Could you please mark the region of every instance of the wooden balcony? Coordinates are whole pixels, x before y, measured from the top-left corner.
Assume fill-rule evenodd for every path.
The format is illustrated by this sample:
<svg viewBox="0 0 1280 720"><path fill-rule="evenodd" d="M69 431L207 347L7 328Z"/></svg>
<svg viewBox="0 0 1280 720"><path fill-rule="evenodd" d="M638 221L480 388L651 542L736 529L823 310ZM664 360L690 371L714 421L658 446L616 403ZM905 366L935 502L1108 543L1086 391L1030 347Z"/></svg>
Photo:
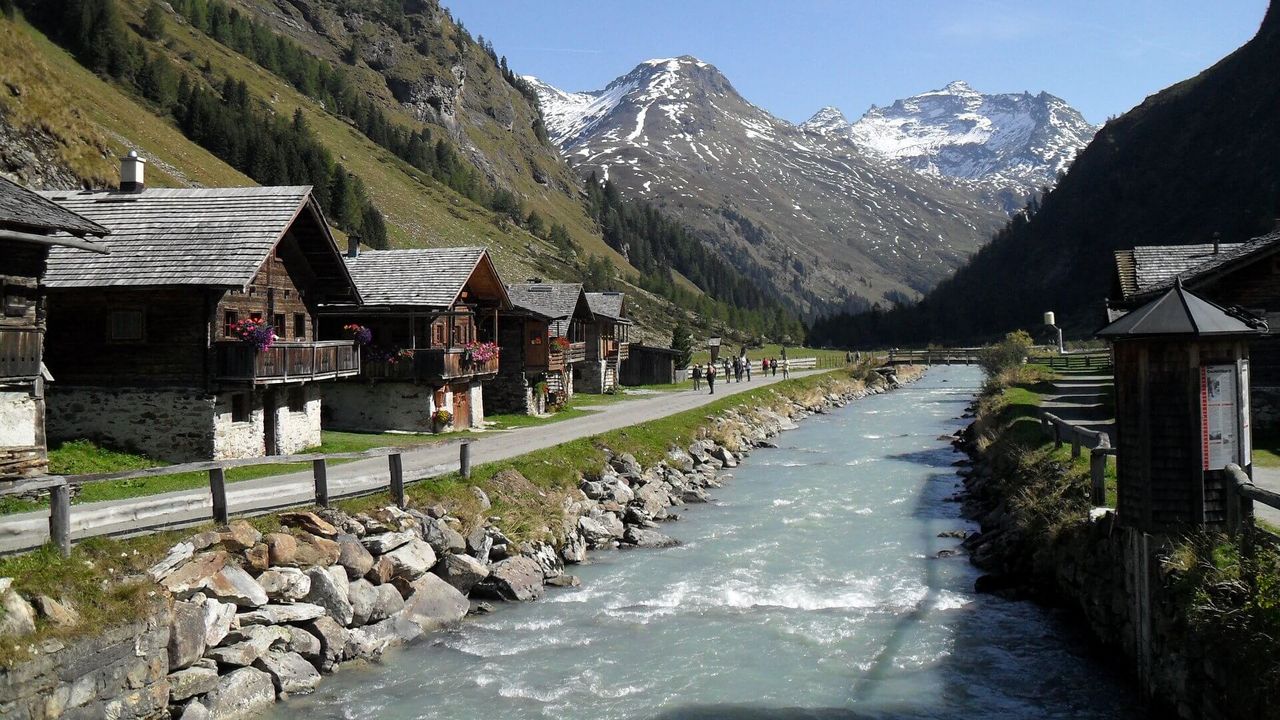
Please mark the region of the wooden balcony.
<svg viewBox="0 0 1280 720"><path fill-rule="evenodd" d="M461 348L421 348L405 351L403 356L393 362L371 361L365 363L362 375L368 379L438 382L460 379L477 379L498 374L500 360L496 357L483 364L469 360L469 354Z"/></svg>
<svg viewBox="0 0 1280 720"><path fill-rule="evenodd" d="M216 346L216 378L224 382L241 382L258 385L324 380L357 376L361 371L360 354L352 341L278 342L262 352L241 341L219 342Z"/></svg>
<svg viewBox="0 0 1280 720"><path fill-rule="evenodd" d="M569 350L566 355L566 362L571 364L577 362L585 361L587 356L587 342L575 342L570 344Z"/></svg>
<svg viewBox="0 0 1280 720"><path fill-rule="evenodd" d="M40 375L42 355L42 335L36 328L0 328L0 378L23 378L32 379Z"/></svg>
<svg viewBox="0 0 1280 720"><path fill-rule="evenodd" d="M616 345L615 352L618 362L629 359L629 342L618 342Z"/></svg>

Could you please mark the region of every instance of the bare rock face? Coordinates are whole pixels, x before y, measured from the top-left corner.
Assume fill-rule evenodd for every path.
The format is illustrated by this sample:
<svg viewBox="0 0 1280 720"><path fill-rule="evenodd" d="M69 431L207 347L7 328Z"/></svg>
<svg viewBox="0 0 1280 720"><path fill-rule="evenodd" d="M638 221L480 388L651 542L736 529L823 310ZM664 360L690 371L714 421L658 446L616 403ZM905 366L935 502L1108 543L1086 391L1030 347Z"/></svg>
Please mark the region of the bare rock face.
<svg viewBox="0 0 1280 720"><path fill-rule="evenodd" d="M491 569L489 577L475 587L473 592L486 597L510 601L530 601L539 599L545 594L543 571L535 561L527 557L517 556L496 563Z"/></svg>
<svg viewBox="0 0 1280 720"><path fill-rule="evenodd" d="M413 591L407 598L403 608L396 617L413 623L424 632L429 632L456 624L462 620L469 608L469 604L465 596L454 587L434 574L426 574L413 583Z"/></svg>
<svg viewBox="0 0 1280 720"><path fill-rule="evenodd" d="M195 600L201 607L204 630L205 645L210 648L219 645L232 629L236 621L236 615L237 607L231 603L225 603L199 595Z"/></svg>
<svg viewBox="0 0 1280 720"><path fill-rule="evenodd" d="M258 713L274 704L276 696L275 686L269 673L250 667L243 667L233 671L220 679L216 688L206 696L203 702L212 720L238 720Z"/></svg>

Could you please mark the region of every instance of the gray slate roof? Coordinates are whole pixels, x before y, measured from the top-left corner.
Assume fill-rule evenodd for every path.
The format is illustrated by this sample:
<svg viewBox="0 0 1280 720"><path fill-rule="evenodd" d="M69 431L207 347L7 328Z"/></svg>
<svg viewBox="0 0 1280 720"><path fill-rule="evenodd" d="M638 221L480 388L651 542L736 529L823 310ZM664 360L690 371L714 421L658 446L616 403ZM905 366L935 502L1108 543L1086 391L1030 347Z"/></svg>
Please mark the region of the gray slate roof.
<svg viewBox="0 0 1280 720"><path fill-rule="evenodd" d="M1217 305L1186 291L1180 282L1175 282L1175 286L1156 299L1121 317L1100 330L1096 335L1113 340L1129 338L1159 336L1213 336L1255 334L1262 332L1264 328L1255 327Z"/></svg>
<svg viewBox="0 0 1280 720"><path fill-rule="evenodd" d="M310 186L288 186L204 189L147 189L136 193L112 191L44 191L40 195L111 230L111 234L102 241L111 252L106 257L95 257L56 247L50 254L47 281L52 288L176 285L241 287L251 281L262 263L311 198Z"/></svg>
<svg viewBox="0 0 1280 720"><path fill-rule="evenodd" d="M1128 300L1170 285L1175 277L1240 248L1242 243L1220 243L1215 256L1213 243L1185 245L1139 246L1129 250L1115 251L1115 258L1117 273L1124 299Z"/></svg>
<svg viewBox="0 0 1280 720"><path fill-rule="evenodd" d="M486 254L483 247L459 247L452 248L408 249L363 251L357 258L345 257L347 267L365 303L371 305L414 306L434 308L448 308L452 305Z"/></svg>
<svg viewBox="0 0 1280 720"><path fill-rule="evenodd" d="M626 322L623 314L624 294L619 292L607 292L603 293L587 293L587 299L591 310L594 314L618 321Z"/></svg>
<svg viewBox="0 0 1280 720"><path fill-rule="evenodd" d="M550 320L573 317L582 293L582 283L523 283L508 285L507 290L513 304L516 308L532 312Z"/></svg>
<svg viewBox="0 0 1280 720"><path fill-rule="evenodd" d="M108 229L61 206L0 176L0 226L23 231L29 230L42 233L63 232L78 236L90 235L101 236L108 234Z"/></svg>

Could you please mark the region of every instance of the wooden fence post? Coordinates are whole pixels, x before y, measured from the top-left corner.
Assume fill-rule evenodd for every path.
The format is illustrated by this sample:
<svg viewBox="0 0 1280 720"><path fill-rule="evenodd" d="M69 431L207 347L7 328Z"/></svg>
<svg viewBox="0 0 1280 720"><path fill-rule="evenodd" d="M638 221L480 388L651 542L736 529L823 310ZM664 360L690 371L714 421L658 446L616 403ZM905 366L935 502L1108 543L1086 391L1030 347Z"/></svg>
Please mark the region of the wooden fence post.
<svg viewBox="0 0 1280 720"><path fill-rule="evenodd" d="M1097 507L1105 506L1106 501L1105 475L1107 462L1107 456L1101 444L1097 448L1091 449L1090 454L1091 504Z"/></svg>
<svg viewBox="0 0 1280 720"><path fill-rule="evenodd" d="M1226 529L1229 537L1236 537L1241 530L1241 508L1240 503L1241 497L1237 480L1229 471L1226 475L1224 484L1226 507Z"/></svg>
<svg viewBox="0 0 1280 720"><path fill-rule="evenodd" d="M313 460L313 473L315 492L315 501L318 506L323 507L329 507L329 497L327 479L327 461L323 458Z"/></svg>
<svg viewBox="0 0 1280 720"><path fill-rule="evenodd" d="M69 557L71 548L70 527L70 486L64 483L50 488L50 509L49 526L51 542L58 548L61 557Z"/></svg>
<svg viewBox="0 0 1280 720"><path fill-rule="evenodd" d="M1054 439L1054 444L1055 450L1059 449L1063 446L1062 431L1059 423L1055 419L1052 423Z"/></svg>
<svg viewBox="0 0 1280 720"><path fill-rule="evenodd" d="M225 470L221 468L212 468L208 472L213 508L213 521L219 525L226 525L228 521L228 512L225 483Z"/></svg>
<svg viewBox="0 0 1280 720"><path fill-rule="evenodd" d="M402 461L402 456L399 452L388 455L388 460L390 475L390 492L392 501L397 507L402 508L406 506L404 487Z"/></svg>
<svg viewBox="0 0 1280 720"><path fill-rule="evenodd" d="M470 441L463 441L460 446L460 474L463 479L470 479L471 473L470 446Z"/></svg>
<svg viewBox="0 0 1280 720"><path fill-rule="evenodd" d="M1081 440L1079 432L1074 427L1071 432L1072 448L1071 455L1073 459L1081 457Z"/></svg>

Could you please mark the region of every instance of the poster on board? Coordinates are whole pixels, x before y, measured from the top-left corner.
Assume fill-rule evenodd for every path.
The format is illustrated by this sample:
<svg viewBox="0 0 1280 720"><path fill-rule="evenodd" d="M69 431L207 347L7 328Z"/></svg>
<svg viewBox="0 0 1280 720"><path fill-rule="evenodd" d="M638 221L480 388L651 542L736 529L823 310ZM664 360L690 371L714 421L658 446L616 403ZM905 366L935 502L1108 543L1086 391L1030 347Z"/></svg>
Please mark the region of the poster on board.
<svg viewBox="0 0 1280 720"><path fill-rule="evenodd" d="M1242 468L1246 468L1252 463L1250 389L1250 368L1248 359L1242 359L1238 361L1240 367L1239 374L1239 391L1240 419L1239 423L1240 431L1240 458L1238 462Z"/></svg>
<svg viewBox="0 0 1280 720"><path fill-rule="evenodd" d="M1202 469L1207 470L1222 470L1227 464L1240 462L1240 394L1237 382L1237 365L1203 365L1200 370Z"/></svg>

